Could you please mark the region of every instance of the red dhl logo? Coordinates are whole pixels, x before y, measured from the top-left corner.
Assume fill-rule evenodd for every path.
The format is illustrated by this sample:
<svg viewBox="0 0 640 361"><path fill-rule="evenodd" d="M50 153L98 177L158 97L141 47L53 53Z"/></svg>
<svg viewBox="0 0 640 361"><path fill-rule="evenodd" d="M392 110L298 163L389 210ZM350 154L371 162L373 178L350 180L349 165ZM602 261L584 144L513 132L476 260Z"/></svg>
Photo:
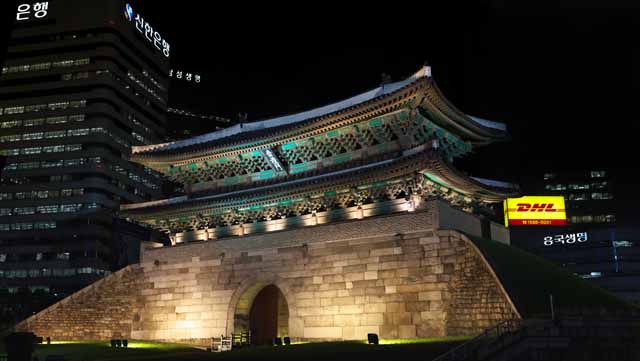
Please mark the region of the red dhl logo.
<svg viewBox="0 0 640 361"><path fill-rule="evenodd" d="M554 208L555 203L518 203L516 209L509 209L512 213L513 211L518 212L561 212L565 209L560 209Z"/></svg>

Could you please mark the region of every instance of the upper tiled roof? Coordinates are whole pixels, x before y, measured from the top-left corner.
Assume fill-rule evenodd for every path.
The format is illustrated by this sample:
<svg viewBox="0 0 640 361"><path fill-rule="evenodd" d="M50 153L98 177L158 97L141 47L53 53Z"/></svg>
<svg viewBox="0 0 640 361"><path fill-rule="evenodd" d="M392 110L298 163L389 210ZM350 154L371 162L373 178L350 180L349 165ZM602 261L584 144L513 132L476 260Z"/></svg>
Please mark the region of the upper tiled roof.
<svg viewBox="0 0 640 361"><path fill-rule="evenodd" d="M410 77L401 81L383 85L374 89L339 102L334 103L307 111L275 118L239 124L214 132L179 141L159 144L132 147L132 154L138 155L179 150L205 144L233 142L245 138L250 138L274 131L277 128L282 128L295 125L314 119L343 111L396 92L422 79L431 77L431 70L429 66L424 66ZM505 131L505 124L474 117L468 117L478 126L494 130Z"/></svg>

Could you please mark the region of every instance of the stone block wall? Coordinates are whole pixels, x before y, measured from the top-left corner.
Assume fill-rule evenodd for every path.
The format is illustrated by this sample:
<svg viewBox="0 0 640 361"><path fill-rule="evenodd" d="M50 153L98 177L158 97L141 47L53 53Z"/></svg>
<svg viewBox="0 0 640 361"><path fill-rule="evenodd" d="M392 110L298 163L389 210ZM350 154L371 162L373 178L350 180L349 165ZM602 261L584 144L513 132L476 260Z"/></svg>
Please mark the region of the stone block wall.
<svg viewBox="0 0 640 361"><path fill-rule="evenodd" d="M406 338L454 335L473 335L517 312L493 272L475 246L459 232L435 229L433 213L415 212L271 233L147 250L142 263L103 279L100 285L93 286L18 325L18 329L29 329L41 335L70 339L107 339L115 336L147 340L184 341L207 344L209 337L232 333L238 324L246 321L255 295L266 285L277 285L285 299L289 310L278 310L278 320L288 319L288 324L279 326L280 336L288 336L296 340L326 340L365 339L367 333L377 333L382 338Z"/></svg>
<svg viewBox="0 0 640 361"><path fill-rule="evenodd" d="M145 286L142 282L144 278L142 270L139 266L129 266L90 285L31 317L16 326L16 331L31 331L42 337L50 337L54 340L102 340L114 338L126 338L130 336L133 322L133 310L140 300L138 298L139 293Z"/></svg>

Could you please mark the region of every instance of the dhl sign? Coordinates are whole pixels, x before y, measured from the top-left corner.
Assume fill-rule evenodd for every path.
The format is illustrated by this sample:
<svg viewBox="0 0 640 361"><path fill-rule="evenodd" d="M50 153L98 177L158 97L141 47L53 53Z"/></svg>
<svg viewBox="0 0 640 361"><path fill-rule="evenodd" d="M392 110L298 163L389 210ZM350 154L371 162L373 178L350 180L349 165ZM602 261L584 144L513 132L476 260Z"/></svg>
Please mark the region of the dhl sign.
<svg viewBox="0 0 640 361"><path fill-rule="evenodd" d="M560 196L527 196L519 198L509 198L504 201L505 226L559 226L567 224L564 197Z"/></svg>

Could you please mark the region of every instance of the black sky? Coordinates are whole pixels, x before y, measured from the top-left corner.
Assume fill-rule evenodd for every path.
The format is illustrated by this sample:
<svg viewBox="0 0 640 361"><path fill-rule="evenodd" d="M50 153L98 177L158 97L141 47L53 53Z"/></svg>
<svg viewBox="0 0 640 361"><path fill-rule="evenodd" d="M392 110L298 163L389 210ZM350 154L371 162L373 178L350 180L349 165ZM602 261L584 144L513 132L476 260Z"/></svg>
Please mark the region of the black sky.
<svg viewBox="0 0 640 361"><path fill-rule="evenodd" d="M173 82L170 96L172 104L208 113L234 118L238 112L245 112L254 120L305 110L345 98L378 86L383 72L398 80L413 73L427 60L432 67L435 79L449 100L465 113L508 123L512 141L481 149L476 154L457 163L474 175L519 181L526 175L538 175L546 169L615 168L628 175L637 173L637 136L640 129L636 107L640 86L640 4L636 1L555 1L546 7L541 1L449 1L446 7L419 7L403 2L363 3L354 9L350 3L302 2L283 5L273 2L255 5L248 2L170 1L132 0L132 5L172 43L172 67L203 74L203 84Z"/></svg>

